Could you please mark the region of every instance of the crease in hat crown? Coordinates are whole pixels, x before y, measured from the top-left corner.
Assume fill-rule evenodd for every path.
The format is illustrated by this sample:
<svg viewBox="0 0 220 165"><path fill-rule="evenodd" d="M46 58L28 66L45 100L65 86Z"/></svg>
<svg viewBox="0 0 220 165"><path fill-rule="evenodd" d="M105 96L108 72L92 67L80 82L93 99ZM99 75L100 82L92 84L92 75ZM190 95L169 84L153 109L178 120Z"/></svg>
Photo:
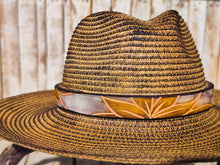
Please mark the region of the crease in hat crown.
<svg viewBox="0 0 220 165"><path fill-rule="evenodd" d="M64 90L82 93L106 95L128 95L137 96L160 95L167 95L196 92L204 89L207 87L201 62L198 52L187 26L183 19L176 11L171 10L161 14L157 17L148 21L142 21L122 13L114 12L101 12L90 15L82 20L74 31L69 47L66 59L63 77L63 81L59 86Z"/></svg>

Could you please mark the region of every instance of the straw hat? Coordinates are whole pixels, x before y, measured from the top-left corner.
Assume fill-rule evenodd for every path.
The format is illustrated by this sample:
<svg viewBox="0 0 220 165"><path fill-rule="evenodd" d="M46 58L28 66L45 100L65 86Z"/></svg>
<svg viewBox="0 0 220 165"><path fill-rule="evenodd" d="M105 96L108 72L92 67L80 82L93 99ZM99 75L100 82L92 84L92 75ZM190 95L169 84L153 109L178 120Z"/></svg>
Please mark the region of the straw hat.
<svg viewBox="0 0 220 165"><path fill-rule="evenodd" d="M0 100L0 136L16 144L32 149L65 156L96 160L126 163L153 164L168 164L193 161L205 161L216 160L220 158L220 92L216 90L213 97L213 84L205 80L200 58L190 33L186 24L176 11L168 11L149 21L142 21L121 13L113 12L101 12L90 15L82 20L74 32L70 43L65 65L62 83L55 85L55 91L43 91L16 96Z"/></svg>

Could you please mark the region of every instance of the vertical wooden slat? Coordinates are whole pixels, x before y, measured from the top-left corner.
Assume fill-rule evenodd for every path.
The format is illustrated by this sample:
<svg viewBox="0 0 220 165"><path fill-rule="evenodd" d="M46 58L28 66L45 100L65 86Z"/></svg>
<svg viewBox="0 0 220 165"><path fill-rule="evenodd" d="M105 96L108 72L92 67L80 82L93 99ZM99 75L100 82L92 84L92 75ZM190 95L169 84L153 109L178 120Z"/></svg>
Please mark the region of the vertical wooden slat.
<svg viewBox="0 0 220 165"><path fill-rule="evenodd" d="M103 11L109 11L111 8L111 0L103 0L105 1L101 0L92 0L92 13Z"/></svg>
<svg viewBox="0 0 220 165"><path fill-rule="evenodd" d="M198 1L190 0L189 4L188 21L188 25L191 32L199 53L201 58L202 58L202 62L204 62L203 57L204 56L203 51L204 33L205 30L206 14L207 1Z"/></svg>
<svg viewBox="0 0 220 165"><path fill-rule="evenodd" d="M72 25L72 29L75 30L75 29L78 24L82 19L90 14L91 14L91 0L72 0L71 3L71 11L72 9L71 15Z"/></svg>
<svg viewBox="0 0 220 165"><path fill-rule="evenodd" d="M204 67L205 75L207 79L208 80L216 84L217 84L218 71L219 72L220 72L218 67L220 58L219 57L219 49L216 49L219 47L220 39L220 6L217 4L220 4L219 2L218 2L211 1L207 3L207 14L205 28L205 34L203 50L203 63Z"/></svg>
<svg viewBox="0 0 220 165"><path fill-rule="evenodd" d="M153 18L157 16L165 11L170 9L171 5L171 0L151 0L151 18Z"/></svg>
<svg viewBox="0 0 220 165"><path fill-rule="evenodd" d="M148 0L133 0L132 7L131 5L132 9L131 16L132 14L132 16L142 20L146 20L145 21L150 19L150 2L152 1Z"/></svg>
<svg viewBox="0 0 220 165"><path fill-rule="evenodd" d="M66 0L64 4L64 45L65 51L64 58L66 55L66 53L68 49L70 40L73 32L78 24L81 20L81 19L85 17L91 13L91 0L82 0L84 1L78 0Z"/></svg>
<svg viewBox="0 0 220 165"><path fill-rule="evenodd" d="M71 0L65 0L64 5L64 44L65 54L68 51L69 43L72 35L73 29L72 30L73 26L72 28L73 21L71 15L72 10L71 9ZM64 60L65 58L66 54L65 56L64 54Z"/></svg>
<svg viewBox="0 0 220 165"><path fill-rule="evenodd" d="M0 99L2 99L2 91L3 93L2 86L2 68L1 65L2 67L2 62L1 57L2 59L1 54L1 46L0 48ZM0 46L1 44L1 35L0 37Z"/></svg>
<svg viewBox="0 0 220 165"><path fill-rule="evenodd" d="M217 78L215 86L216 89L220 90L220 44L219 42L218 53L218 59L217 72ZM219 35L220 35L220 34L219 33Z"/></svg>
<svg viewBox="0 0 220 165"><path fill-rule="evenodd" d="M46 10L47 18L47 88L49 89L53 89L55 84L56 84L62 81L63 66L64 65L63 56L64 51L63 44L63 2L62 0L47 0L47 12Z"/></svg>
<svg viewBox="0 0 220 165"><path fill-rule="evenodd" d="M121 12L127 14L129 14L130 16L131 12L131 6L132 0L112 0L111 9L113 11Z"/></svg>
<svg viewBox="0 0 220 165"><path fill-rule="evenodd" d="M181 15L185 22L187 22L188 16L188 1L184 0L174 0L172 1L171 2L171 9L175 9L173 10L179 11L177 12Z"/></svg>
<svg viewBox="0 0 220 165"><path fill-rule="evenodd" d="M46 37L46 0L37 0L37 14L37 41L38 59L38 88L39 90L43 90L47 88L46 67L47 54Z"/></svg>
<svg viewBox="0 0 220 165"><path fill-rule="evenodd" d="M17 6L17 1L15 0L12 0L8 1L1 1L1 5L3 10L1 12L1 45L2 67L2 73L3 97L6 97L14 95L20 94L21 90L20 73L20 65L18 41L18 24L17 13L18 15Z"/></svg>
<svg viewBox="0 0 220 165"><path fill-rule="evenodd" d="M37 65L38 67L37 60L37 41L36 20L36 14L35 16L36 10L36 5L35 1L23 0L19 0L18 3L18 8L19 14L18 12L19 27L19 31L20 51L20 55L21 75L21 81L22 93L30 92L33 91L37 91L38 87L38 76Z"/></svg>
<svg viewBox="0 0 220 165"><path fill-rule="evenodd" d="M3 10L2 5L2 1L0 1L0 99L2 99L2 91L3 93L2 86L2 57L1 52L2 54L1 49L1 31L2 31L1 27L2 13Z"/></svg>
<svg viewBox="0 0 220 165"><path fill-rule="evenodd" d="M217 75L216 73L217 77L216 84L215 83L215 88L220 90L220 40L219 38L219 43L218 47L214 47L214 49L218 49L218 54L217 52L218 56L217 61L218 61L217 64ZM218 25L218 32L215 34L218 35L220 38L220 26L219 28L220 24L220 21L219 16L218 17L216 21ZM219 10L220 6L220 2L218 1L217 0L216 5L215 7L218 8L218 16L219 15L220 9ZM215 38L214 35L213 38Z"/></svg>

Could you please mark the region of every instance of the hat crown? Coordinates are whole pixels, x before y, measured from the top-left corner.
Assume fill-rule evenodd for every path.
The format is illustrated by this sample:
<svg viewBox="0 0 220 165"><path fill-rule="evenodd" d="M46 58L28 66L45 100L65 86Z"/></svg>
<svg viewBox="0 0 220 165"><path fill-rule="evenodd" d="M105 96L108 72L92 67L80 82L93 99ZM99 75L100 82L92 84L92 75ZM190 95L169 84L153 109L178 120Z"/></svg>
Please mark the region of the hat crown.
<svg viewBox="0 0 220 165"><path fill-rule="evenodd" d="M142 21L122 13L114 12L101 12L93 14L83 19L77 27L72 36L65 64L62 86L66 90L93 94L112 95L132 95L136 96L157 95L164 95L184 93L194 92L204 89L206 84L200 57L187 26L181 16L175 11L170 10L161 14L157 17L148 21Z"/></svg>

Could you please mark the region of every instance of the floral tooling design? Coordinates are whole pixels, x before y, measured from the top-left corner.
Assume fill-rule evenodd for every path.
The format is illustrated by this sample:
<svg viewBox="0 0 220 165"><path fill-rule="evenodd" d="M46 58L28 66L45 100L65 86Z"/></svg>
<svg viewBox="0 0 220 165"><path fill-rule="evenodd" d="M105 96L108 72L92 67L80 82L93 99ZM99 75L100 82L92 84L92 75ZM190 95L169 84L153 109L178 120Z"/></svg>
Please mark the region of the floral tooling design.
<svg viewBox="0 0 220 165"><path fill-rule="evenodd" d="M162 118L180 116L197 113L205 110L211 107L213 105L209 104L205 104L198 106L197 104L199 99L201 95L201 93L200 93L192 100L187 102L181 103L177 103L178 100L180 96L174 97L167 97L162 98L162 97L147 99L149 98L136 98L130 97L130 101L127 101L108 97L102 96L101 97L103 101L107 108L107 112L103 112L92 114L96 116L110 117L129 118L150 119Z"/></svg>
<svg viewBox="0 0 220 165"><path fill-rule="evenodd" d="M85 94L77 95L71 92L66 92L55 89L55 96L58 106L59 106L68 110L90 115L106 117L132 118L135 119L152 119L174 117L179 116L183 116L197 113L203 111L212 107L211 100L207 101L203 101L210 97L210 96L201 92L196 95L192 96L187 96L187 101L182 97L184 96L179 95L175 97L156 97L146 98L124 97L108 97L106 96L88 95L85 98ZM200 102L200 100L204 100Z"/></svg>

